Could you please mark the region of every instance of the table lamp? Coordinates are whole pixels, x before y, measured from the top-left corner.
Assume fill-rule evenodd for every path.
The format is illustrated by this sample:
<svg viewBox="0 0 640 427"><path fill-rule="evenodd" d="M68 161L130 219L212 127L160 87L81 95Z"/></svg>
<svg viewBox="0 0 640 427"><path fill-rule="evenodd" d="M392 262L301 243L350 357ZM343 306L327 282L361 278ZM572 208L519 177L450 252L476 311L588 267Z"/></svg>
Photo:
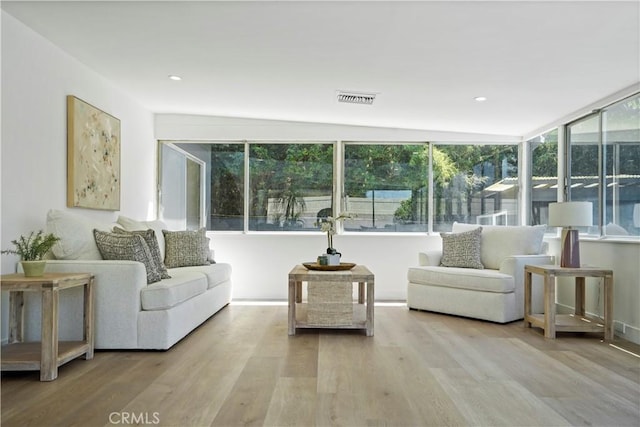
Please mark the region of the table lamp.
<svg viewBox="0 0 640 427"><path fill-rule="evenodd" d="M560 266L573 268L580 267L579 244L579 230L571 227L589 226L593 225L592 206L592 202L560 202L549 204L549 226L558 227L563 227L561 238L561 257Z"/></svg>

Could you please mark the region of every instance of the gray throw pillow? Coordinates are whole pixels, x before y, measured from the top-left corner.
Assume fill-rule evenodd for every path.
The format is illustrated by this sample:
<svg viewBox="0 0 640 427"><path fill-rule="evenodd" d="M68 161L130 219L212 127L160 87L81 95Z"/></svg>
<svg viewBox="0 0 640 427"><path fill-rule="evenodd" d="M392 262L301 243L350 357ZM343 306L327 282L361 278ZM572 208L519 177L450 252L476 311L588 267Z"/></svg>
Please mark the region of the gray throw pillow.
<svg viewBox="0 0 640 427"><path fill-rule="evenodd" d="M153 229L141 230L128 231L118 227L113 228L114 233L121 234L136 234L142 236L149 248L162 279L166 279L171 278L163 261L157 238Z"/></svg>
<svg viewBox="0 0 640 427"><path fill-rule="evenodd" d="M195 231L174 231L162 230L165 238L165 264L167 268L173 268L189 266L210 265L209 259L210 253L205 227Z"/></svg>
<svg viewBox="0 0 640 427"><path fill-rule="evenodd" d="M458 267L480 269L484 269L480 255L481 235L482 227L478 227L477 229L460 233L441 233L443 245L443 252L440 265L448 267Z"/></svg>
<svg viewBox="0 0 640 427"><path fill-rule="evenodd" d="M161 280L161 276L148 246L143 237L136 234L129 235L106 232L95 229L93 231L96 244L104 260L126 260L137 261L143 263L146 270L147 284L155 283Z"/></svg>

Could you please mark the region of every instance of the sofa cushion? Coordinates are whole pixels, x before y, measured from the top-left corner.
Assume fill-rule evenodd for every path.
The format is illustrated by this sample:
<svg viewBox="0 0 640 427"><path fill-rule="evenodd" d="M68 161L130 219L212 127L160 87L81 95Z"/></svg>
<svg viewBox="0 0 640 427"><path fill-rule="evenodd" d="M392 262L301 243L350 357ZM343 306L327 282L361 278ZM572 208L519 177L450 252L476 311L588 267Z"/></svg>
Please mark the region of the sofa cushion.
<svg viewBox="0 0 640 427"><path fill-rule="evenodd" d="M206 236L206 228L201 228L196 231L174 231L162 230L165 240L165 265L169 268L204 265L210 265L209 261L210 251L208 246L209 242Z"/></svg>
<svg viewBox="0 0 640 427"><path fill-rule="evenodd" d="M135 234L122 234L105 232L95 229L94 233L96 244L104 260L128 260L141 262L145 265L146 271L147 285L161 280L161 275L151 253L150 249L142 236Z"/></svg>
<svg viewBox="0 0 640 427"><path fill-rule="evenodd" d="M456 267L482 269L483 265L480 258L480 248L482 227L478 227L474 230L458 233L441 233L443 248L441 262L441 266L452 267Z"/></svg>
<svg viewBox="0 0 640 427"><path fill-rule="evenodd" d="M112 226L110 223L94 221L74 213L52 209L47 213L46 224L47 231L52 233L61 239L52 247L52 253L56 259L67 260L75 260L79 259L92 260L99 260L103 258L96 244L93 231L95 229L106 231L110 231Z"/></svg>
<svg viewBox="0 0 640 427"><path fill-rule="evenodd" d="M224 263L217 263L217 264L183 267L169 270L169 274L173 275L180 274L184 272L195 272L203 274L207 277L208 287L210 289L231 279L231 273L232 269L230 264Z"/></svg>
<svg viewBox="0 0 640 427"><path fill-rule="evenodd" d="M160 251L158 241L155 235L155 231L152 229L142 230L128 231L116 226L113 229L114 232L120 234L138 234L145 240L150 250L157 269L162 279L172 278L168 273Z"/></svg>
<svg viewBox="0 0 640 427"><path fill-rule="evenodd" d="M150 229L154 230L156 239L158 240L158 245L161 255L161 257L164 261L165 253L165 244L164 237L162 230L167 228L167 226L162 220L140 221L124 216L120 215L117 220L117 223L121 225L126 231L136 231Z"/></svg>
<svg viewBox="0 0 640 427"><path fill-rule="evenodd" d="M411 267L408 271L408 281L413 284L447 287L478 291L502 293L509 293L514 292L515 288L514 280L513 276L501 273L495 270L483 269L475 269L450 267L432 266L426 267Z"/></svg>
<svg viewBox="0 0 640 427"><path fill-rule="evenodd" d="M203 293L207 290L207 280L203 274L195 272L178 272L180 273L174 274L172 278L163 280L145 287L141 292L141 301L143 310L165 310L175 306L187 300Z"/></svg>
<svg viewBox="0 0 640 427"><path fill-rule="evenodd" d="M516 255L535 255L541 253L546 225L530 226L499 226L483 225L482 230L480 251L481 261L485 268L492 269L499 269L501 263L506 257ZM454 222L452 229L454 233L469 231L478 227L478 224L467 224Z"/></svg>

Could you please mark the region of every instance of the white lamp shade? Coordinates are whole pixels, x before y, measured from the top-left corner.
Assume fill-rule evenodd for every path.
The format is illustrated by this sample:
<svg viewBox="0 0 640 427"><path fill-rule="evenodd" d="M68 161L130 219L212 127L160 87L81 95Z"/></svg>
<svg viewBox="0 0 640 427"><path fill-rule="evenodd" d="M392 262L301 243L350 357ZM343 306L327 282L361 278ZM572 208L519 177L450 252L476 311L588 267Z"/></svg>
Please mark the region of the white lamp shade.
<svg viewBox="0 0 640 427"><path fill-rule="evenodd" d="M570 227L589 226L593 225L592 202L558 202L558 203L549 203L549 226L558 227Z"/></svg>

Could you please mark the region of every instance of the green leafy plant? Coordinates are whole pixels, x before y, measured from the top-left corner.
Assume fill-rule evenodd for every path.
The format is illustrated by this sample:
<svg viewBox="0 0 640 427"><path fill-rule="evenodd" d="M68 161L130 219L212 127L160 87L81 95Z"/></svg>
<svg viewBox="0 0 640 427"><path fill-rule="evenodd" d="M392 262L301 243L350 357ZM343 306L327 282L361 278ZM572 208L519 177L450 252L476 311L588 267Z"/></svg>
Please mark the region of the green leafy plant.
<svg viewBox="0 0 640 427"><path fill-rule="evenodd" d="M32 261L41 260L60 239L60 238L51 233L45 234L41 229L37 233L31 232L28 237L20 236L20 238L16 240L12 240L11 243L15 245L15 249L1 251L2 254L16 254L20 256L21 260L26 261Z"/></svg>

